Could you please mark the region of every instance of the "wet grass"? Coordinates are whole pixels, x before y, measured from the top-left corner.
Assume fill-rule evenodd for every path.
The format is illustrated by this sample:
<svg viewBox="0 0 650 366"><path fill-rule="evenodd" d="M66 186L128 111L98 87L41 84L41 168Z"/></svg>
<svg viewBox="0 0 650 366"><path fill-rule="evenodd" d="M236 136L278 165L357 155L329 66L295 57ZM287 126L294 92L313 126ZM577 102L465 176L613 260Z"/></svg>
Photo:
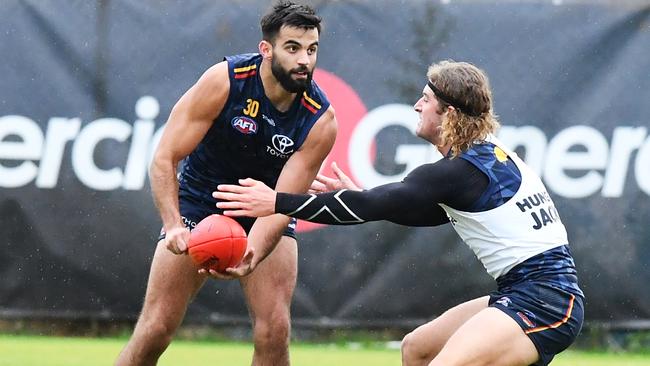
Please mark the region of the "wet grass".
<svg viewBox="0 0 650 366"><path fill-rule="evenodd" d="M126 338L95 338L11 335L0 335L0 366L42 366L111 365L126 341ZM400 357L398 344L394 342L358 342L317 344L293 342L291 350L292 364L298 366L326 366L370 365L377 366L400 365ZM172 343L161 359L158 365L209 365L213 364L234 365L249 365L252 352L252 344L244 342L179 340ZM650 353L612 353L570 350L558 356L551 365L556 366L650 366Z"/></svg>

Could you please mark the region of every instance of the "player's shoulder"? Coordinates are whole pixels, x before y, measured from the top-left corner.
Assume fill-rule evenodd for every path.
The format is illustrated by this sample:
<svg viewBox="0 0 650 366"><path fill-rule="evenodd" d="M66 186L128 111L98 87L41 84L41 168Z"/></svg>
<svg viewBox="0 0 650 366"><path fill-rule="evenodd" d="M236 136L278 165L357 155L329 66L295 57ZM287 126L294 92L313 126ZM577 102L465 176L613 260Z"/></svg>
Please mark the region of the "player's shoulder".
<svg viewBox="0 0 650 366"><path fill-rule="evenodd" d="M470 145L467 149L462 152L459 156L470 161L474 160L484 162L496 161L505 162L508 158L508 156L515 154L508 150L494 135L490 134L486 138L479 141L476 141Z"/></svg>
<svg viewBox="0 0 650 366"><path fill-rule="evenodd" d="M228 62L230 64L237 66L245 64L256 64L261 62L262 58L261 54L257 53L244 53L238 54L233 55L225 56L223 60Z"/></svg>
<svg viewBox="0 0 650 366"><path fill-rule="evenodd" d="M230 86L228 75L228 66L226 62L222 61L212 66L206 70L196 83L195 88L209 95L217 96L218 95L227 94Z"/></svg>
<svg viewBox="0 0 650 366"><path fill-rule="evenodd" d="M336 138L338 131L338 126L333 107L329 106L318 118L314 123L313 127L310 130L303 146L327 146L330 150Z"/></svg>
<svg viewBox="0 0 650 366"><path fill-rule="evenodd" d="M315 81L312 80L311 84L300 96L300 103L303 108L310 112L314 121L333 118L333 110L331 107L330 103L325 94L318 86Z"/></svg>
<svg viewBox="0 0 650 366"><path fill-rule="evenodd" d="M242 54L232 55L224 57L224 61L227 63L230 77L236 80L246 79L253 76L257 75L263 57L257 53L246 53Z"/></svg>
<svg viewBox="0 0 650 366"><path fill-rule="evenodd" d="M308 99L308 101L313 101L317 102L320 106L324 106L324 111L327 111L329 109L330 103L324 90L320 88L320 87L315 80L312 80L310 86L303 92L303 97Z"/></svg>
<svg viewBox="0 0 650 366"><path fill-rule="evenodd" d="M330 105L323 113L319 118L316 123L324 130L329 134L333 134L335 136L337 132L338 128L338 123L336 119L334 108Z"/></svg>
<svg viewBox="0 0 650 366"><path fill-rule="evenodd" d="M468 148L463 150L458 156L464 158L486 155L494 155L495 149L499 147L492 142L488 140L478 141L471 144Z"/></svg>
<svg viewBox="0 0 650 366"><path fill-rule="evenodd" d="M477 168L471 163L460 156L455 157L445 156L435 162L424 164L413 170L414 173L428 176L433 175L443 177L452 181L460 182L473 173Z"/></svg>

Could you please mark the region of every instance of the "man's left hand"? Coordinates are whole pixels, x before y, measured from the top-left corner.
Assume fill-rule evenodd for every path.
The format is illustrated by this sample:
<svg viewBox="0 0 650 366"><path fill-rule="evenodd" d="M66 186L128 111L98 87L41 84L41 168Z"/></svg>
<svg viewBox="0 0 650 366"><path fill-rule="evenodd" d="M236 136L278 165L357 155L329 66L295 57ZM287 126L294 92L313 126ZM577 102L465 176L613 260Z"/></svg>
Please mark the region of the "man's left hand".
<svg viewBox="0 0 650 366"><path fill-rule="evenodd" d="M250 178L238 180L240 185L225 185L227 184L218 185L217 191L213 192L212 197L229 202L218 202L217 207L224 210L223 214L226 216L238 217L242 216L253 217L261 217L271 215L275 213L276 192L261 182Z"/></svg>

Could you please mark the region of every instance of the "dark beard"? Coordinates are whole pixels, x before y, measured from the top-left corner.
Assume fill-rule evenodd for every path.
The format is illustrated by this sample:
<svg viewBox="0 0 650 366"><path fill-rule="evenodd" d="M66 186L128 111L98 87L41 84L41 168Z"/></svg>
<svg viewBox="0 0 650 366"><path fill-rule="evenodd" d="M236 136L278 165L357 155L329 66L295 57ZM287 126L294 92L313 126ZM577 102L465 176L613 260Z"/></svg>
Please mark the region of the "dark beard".
<svg viewBox="0 0 650 366"><path fill-rule="evenodd" d="M299 93L305 91L311 83L312 79L312 73L314 72L309 72L307 68L297 68L286 72L278 62L277 64L274 58L271 64L271 68L273 76L277 79L281 86L286 90L291 93ZM307 78L303 80L301 79L296 80L291 77L292 73L297 72L303 72L308 71Z"/></svg>

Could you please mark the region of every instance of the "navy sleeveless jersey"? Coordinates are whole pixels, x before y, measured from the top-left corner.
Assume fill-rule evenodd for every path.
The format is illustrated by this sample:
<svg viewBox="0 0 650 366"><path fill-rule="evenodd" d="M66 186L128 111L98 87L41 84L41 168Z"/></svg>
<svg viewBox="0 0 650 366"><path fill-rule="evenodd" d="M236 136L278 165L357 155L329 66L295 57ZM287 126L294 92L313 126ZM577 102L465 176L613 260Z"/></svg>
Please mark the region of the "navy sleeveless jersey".
<svg viewBox="0 0 650 366"><path fill-rule="evenodd" d="M222 111L195 150L184 160L179 176L179 196L204 204L213 204L217 201L211 196L218 184L236 184L238 179L250 177L262 181L270 187L275 187L279 175L288 158L300 148L314 124L328 108L330 104L322 90L313 81L305 92L297 95L289 110L282 112L278 111L266 97L259 73L262 57L258 54L244 54L224 57L228 64L230 92Z"/></svg>

